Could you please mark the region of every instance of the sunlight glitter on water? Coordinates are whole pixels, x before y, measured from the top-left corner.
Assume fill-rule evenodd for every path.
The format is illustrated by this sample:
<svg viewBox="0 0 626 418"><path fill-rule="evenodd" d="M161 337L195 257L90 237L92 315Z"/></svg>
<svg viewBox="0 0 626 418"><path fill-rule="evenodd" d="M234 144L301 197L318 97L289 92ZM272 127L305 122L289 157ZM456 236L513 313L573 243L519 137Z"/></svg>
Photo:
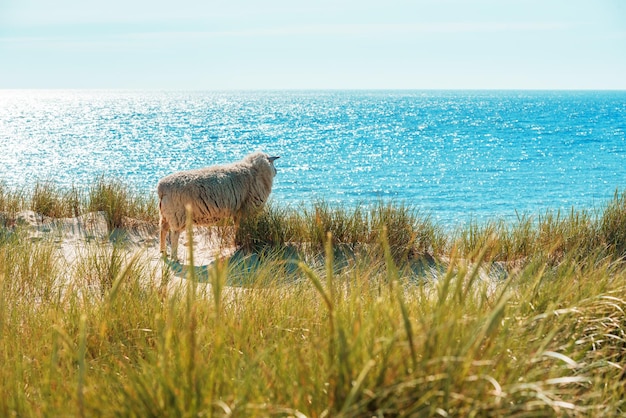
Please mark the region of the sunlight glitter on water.
<svg viewBox="0 0 626 418"><path fill-rule="evenodd" d="M236 160L257 149L281 156L273 196L276 202L291 204L319 199L346 204L390 198L412 204L446 224L496 216L514 219L517 211L535 214L548 209L597 207L626 186L626 92L402 92L155 92L113 91L1 91L0 96L0 142L2 146L0 180L14 187L24 187L38 180L53 179L62 185L88 185L100 175L113 176L140 190L152 193L159 178L171 172Z"/></svg>

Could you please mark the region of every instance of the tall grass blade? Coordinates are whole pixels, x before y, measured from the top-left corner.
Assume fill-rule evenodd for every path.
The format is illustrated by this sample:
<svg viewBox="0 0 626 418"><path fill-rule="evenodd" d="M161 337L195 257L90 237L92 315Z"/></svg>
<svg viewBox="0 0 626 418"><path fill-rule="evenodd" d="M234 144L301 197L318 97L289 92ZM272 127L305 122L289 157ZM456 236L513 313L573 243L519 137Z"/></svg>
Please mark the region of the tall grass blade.
<svg viewBox="0 0 626 418"><path fill-rule="evenodd" d="M86 363L87 339L87 316L83 313L80 317L79 328L79 338L77 356L78 369L77 390L77 397L78 415L83 418L86 416L85 407L85 382L87 370Z"/></svg>
<svg viewBox="0 0 626 418"><path fill-rule="evenodd" d="M119 292L121 285L125 278L130 276L130 273L135 266L139 259L139 253L136 253L131 259L121 271L120 271L115 279L107 296L107 303L110 305L116 298Z"/></svg>
<svg viewBox="0 0 626 418"><path fill-rule="evenodd" d="M311 268L304 263L303 261L298 262L298 267L303 271L305 275L311 282L322 298L329 311L332 315L334 308L333 302L331 296L326 292L322 283L319 278Z"/></svg>
<svg viewBox="0 0 626 418"><path fill-rule="evenodd" d="M352 386L339 413L340 415L346 412L352 405L355 402L367 375L370 371L376 364L375 360L369 360L360 372L356 380L352 384Z"/></svg>

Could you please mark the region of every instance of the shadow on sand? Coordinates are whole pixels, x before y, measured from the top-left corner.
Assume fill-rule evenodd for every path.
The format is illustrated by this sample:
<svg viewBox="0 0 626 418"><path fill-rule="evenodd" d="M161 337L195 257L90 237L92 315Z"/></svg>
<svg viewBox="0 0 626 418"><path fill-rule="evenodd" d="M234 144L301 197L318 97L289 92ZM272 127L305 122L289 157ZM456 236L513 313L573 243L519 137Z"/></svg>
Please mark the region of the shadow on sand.
<svg viewBox="0 0 626 418"><path fill-rule="evenodd" d="M275 284L278 277L288 281L298 280L298 262L302 259L295 247L287 246L281 248L273 247L262 248L256 251L252 251L241 249L236 250L231 256L213 260L207 264L195 266L183 264L176 260L166 259L165 264L176 277L187 279L193 276L199 283L211 283L211 275L220 266L226 266L227 272L224 285L237 287L260 286L264 285L263 281L271 280Z"/></svg>
<svg viewBox="0 0 626 418"><path fill-rule="evenodd" d="M302 261L314 270L325 271L326 256L322 253L313 255L309 252L300 249L294 245L287 245L282 247L268 246L253 251L249 250L238 249L231 256L213 260L207 264L194 266L169 259L165 259L166 266L174 276L185 279L193 278L200 283L211 283L213 274L220 268L226 268L224 285L236 287L263 287L278 283L285 284L297 282L303 278L298 263ZM442 262L427 254L423 254L407 262L400 268L402 277L413 282L431 281L445 273L447 266ZM333 263L334 271L338 274L364 262L363 255L347 245L336 247L333 254Z"/></svg>

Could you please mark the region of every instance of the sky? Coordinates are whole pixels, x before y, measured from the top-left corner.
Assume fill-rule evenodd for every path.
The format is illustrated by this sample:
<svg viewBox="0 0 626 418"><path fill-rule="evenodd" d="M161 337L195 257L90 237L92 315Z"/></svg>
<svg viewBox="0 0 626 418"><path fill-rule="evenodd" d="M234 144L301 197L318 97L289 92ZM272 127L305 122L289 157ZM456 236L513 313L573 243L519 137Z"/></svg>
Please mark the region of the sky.
<svg viewBox="0 0 626 418"><path fill-rule="evenodd" d="M241 0L0 0L0 89L164 89L179 90L330 89L626 89L626 0Z"/></svg>

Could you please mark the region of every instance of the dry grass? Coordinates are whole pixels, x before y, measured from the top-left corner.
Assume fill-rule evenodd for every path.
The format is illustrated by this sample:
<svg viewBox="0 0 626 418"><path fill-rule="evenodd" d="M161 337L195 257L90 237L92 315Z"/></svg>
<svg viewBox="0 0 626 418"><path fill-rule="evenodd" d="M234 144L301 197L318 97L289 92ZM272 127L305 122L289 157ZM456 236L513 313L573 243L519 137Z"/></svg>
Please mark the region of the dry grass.
<svg viewBox="0 0 626 418"><path fill-rule="evenodd" d="M228 286L236 268L225 260L214 263L208 273L209 285L199 284L192 275L180 287L164 293L159 272L149 268L141 257L129 258L115 248L86 250L72 266L55 257L54 242L32 242L18 229L2 229L0 236L0 360L0 416L343 416L619 416L626 413L625 357L626 349L626 272L623 261L626 206L624 196L617 195L600 213L547 214L509 226L498 222L473 226L450 236L404 205L380 203L372 208L333 208L321 202L308 209L293 210L273 206L243 227L239 239L251 249L265 248L256 266L246 272L247 288ZM154 213L117 188L96 187L90 200L125 216L142 212L149 219ZM1 211L20 210L34 201L0 188ZM433 276L423 276L406 266L427 253L438 263ZM41 207L74 207L41 186ZM298 248L298 259L286 260L280 248L307 241ZM505 273L497 277L486 275L495 265L504 265ZM339 248L350 248L352 257L338 259ZM95 208L79 198L81 211ZM94 197L107 195L104 203Z"/></svg>

